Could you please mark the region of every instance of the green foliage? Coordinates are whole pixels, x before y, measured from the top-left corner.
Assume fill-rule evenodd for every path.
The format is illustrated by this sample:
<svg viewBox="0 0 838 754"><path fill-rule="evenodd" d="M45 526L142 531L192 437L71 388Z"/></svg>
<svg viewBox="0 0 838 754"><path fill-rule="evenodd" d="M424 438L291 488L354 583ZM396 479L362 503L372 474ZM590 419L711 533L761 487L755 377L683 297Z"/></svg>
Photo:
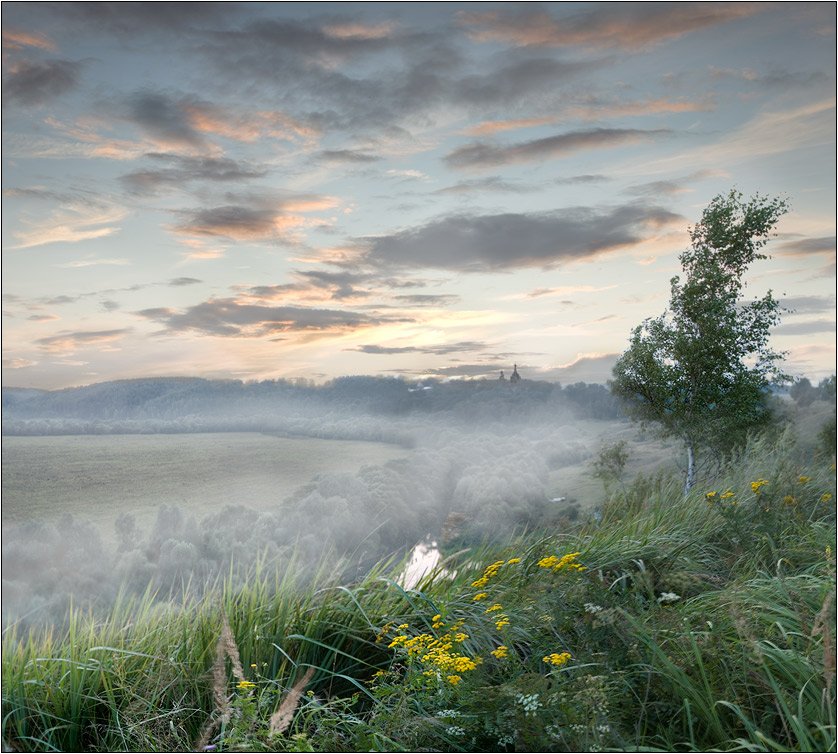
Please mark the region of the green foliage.
<svg viewBox="0 0 838 754"><path fill-rule="evenodd" d="M629 457L629 452L627 448L627 444L623 439L613 444L602 447L598 455L592 464L593 475L602 481L607 496L615 483L621 483Z"/></svg>
<svg viewBox="0 0 838 754"><path fill-rule="evenodd" d="M781 356L768 346L769 330L779 322L780 308L770 291L760 299L743 301L744 273L753 262L767 257L760 252L780 217L788 210L785 201L757 196L745 202L737 191L715 197L704 211L701 221L690 231L691 247L680 255L685 278L672 278L669 310L657 318L647 319L633 330L629 347L616 364L611 388L635 418L657 423L665 434L682 438L690 454L686 488L694 483L692 454L702 448L724 454L743 442L748 431L767 423L770 417L766 396L770 382L786 378L777 367Z"/></svg>

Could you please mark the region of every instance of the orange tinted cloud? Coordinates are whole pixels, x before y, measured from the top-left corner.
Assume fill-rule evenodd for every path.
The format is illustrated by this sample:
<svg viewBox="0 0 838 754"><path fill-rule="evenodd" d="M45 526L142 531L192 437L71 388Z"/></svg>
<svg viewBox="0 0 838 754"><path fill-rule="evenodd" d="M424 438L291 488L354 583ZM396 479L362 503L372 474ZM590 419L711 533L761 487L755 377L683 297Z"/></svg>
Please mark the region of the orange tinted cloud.
<svg viewBox="0 0 838 754"><path fill-rule="evenodd" d="M341 39L370 40L385 38L391 34L394 28L394 24L387 22L383 22L375 25L370 25L359 23L351 23L335 24L324 27L323 31L330 37Z"/></svg>
<svg viewBox="0 0 838 754"><path fill-rule="evenodd" d="M220 136L242 142L252 142L265 137L289 140L315 141L319 135L319 131L281 112L266 110L236 114L206 103L193 103L185 106L185 111L190 124L196 131L207 134Z"/></svg>
<svg viewBox="0 0 838 754"><path fill-rule="evenodd" d="M706 100L701 101L671 100L663 98L642 101L605 103L600 103L572 108L568 111L568 115L576 117L596 117L639 116L663 113L703 112L715 109L714 104Z"/></svg>
<svg viewBox="0 0 838 754"><path fill-rule="evenodd" d="M2 31L2 47L9 50L20 49L24 47L33 47L52 52L57 51L57 46L49 39L45 35L40 34L9 30Z"/></svg>
<svg viewBox="0 0 838 754"><path fill-rule="evenodd" d="M758 3L697 3L600 4L589 11L574 14L558 19L545 11L529 10L507 12L491 11L459 14L461 22L471 27L470 36L477 41L499 41L521 46L560 46L575 45L606 48L641 49L700 30L749 16L761 11L764 6Z"/></svg>
<svg viewBox="0 0 838 754"><path fill-rule="evenodd" d="M549 117L520 119L512 120L486 121L481 123L468 129L464 132L468 135L480 136L492 134L505 131L538 126L548 124L555 122L555 118Z"/></svg>

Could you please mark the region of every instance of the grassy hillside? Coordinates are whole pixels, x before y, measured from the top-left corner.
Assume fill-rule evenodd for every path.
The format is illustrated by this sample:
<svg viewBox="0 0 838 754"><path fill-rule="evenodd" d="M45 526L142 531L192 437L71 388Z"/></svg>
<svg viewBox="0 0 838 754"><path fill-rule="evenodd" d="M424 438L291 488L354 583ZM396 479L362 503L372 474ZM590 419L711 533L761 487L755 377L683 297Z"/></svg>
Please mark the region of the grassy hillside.
<svg viewBox="0 0 838 754"><path fill-rule="evenodd" d="M413 591L397 586L394 564L383 564L358 583L342 586L340 563L325 558L320 571L276 574L258 565L244 590L225 586L182 609L147 598L121 601L107 616L73 615L67 633L5 631L3 651L3 737L14 750L529 751L665 750L827 751L835 748L835 461L803 456L784 439L754 443L714 483L684 500L677 480L638 478L604 505L602 519L560 531L534 531L506 543L449 554L443 573L432 574Z"/></svg>

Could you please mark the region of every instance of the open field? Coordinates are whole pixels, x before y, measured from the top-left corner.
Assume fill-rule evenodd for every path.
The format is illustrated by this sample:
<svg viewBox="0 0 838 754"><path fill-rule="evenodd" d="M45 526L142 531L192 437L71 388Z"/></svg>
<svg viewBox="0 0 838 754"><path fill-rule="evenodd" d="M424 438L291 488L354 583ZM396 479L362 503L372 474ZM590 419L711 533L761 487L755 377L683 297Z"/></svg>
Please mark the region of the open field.
<svg viewBox="0 0 838 754"><path fill-rule="evenodd" d="M2 471L3 525L10 525L30 520L53 521L68 513L97 524L104 535L112 533L114 519L121 513L130 512L141 526L150 523L161 505L176 505L185 511L202 515L234 503L262 510L277 503L322 471L353 472L365 465L380 464L409 452L396 446L370 442L285 438L256 433L213 433L209 434L22 437L2 437Z"/></svg>

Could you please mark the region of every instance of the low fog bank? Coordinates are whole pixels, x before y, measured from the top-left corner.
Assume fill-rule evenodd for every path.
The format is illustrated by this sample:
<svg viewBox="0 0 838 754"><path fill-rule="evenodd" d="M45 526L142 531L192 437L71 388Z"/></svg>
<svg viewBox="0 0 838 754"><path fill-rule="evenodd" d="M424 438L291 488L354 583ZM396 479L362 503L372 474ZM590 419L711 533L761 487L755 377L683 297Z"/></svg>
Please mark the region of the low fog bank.
<svg viewBox="0 0 838 754"><path fill-rule="evenodd" d="M143 531L128 510L117 519L115 537L68 513L62 520L3 527L3 623L21 619L25 625L60 619L69 603L107 607L121 589L140 595L148 588L159 590L160 599L179 601L187 590L197 594L221 575L242 579L258 559L269 568L318 563L328 551L346 556L359 569L389 554L402 553L428 535L466 542L504 536L527 525L559 525L568 512L566 504L552 501L551 472L590 460L617 424L577 418L607 411L601 386L567 388L541 383L414 386L400 381L351 379L323 388L195 381L147 381L104 385L4 401L4 412L19 416L29 411L32 418L11 420L21 422L160 422L198 427L198 417L208 422L261 421L261 430L294 431L307 436L358 439L396 439L412 448L403 458L350 473L324 472L282 499L259 503L259 510L232 500L229 507L207 516L173 507L160 508L155 525ZM273 405L259 391L286 393L302 398L294 404L295 413L281 416L293 401ZM65 415L44 418L45 405ZM182 401L174 401L176 382L182 383ZM255 406L265 406L260 418Z"/></svg>
<svg viewBox="0 0 838 754"><path fill-rule="evenodd" d="M565 387L555 383L523 380L517 384L495 381L411 382L398 378L344 377L319 386L301 381L267 381L251 383L184 378L168 378L115 381L56 391L4 388L2 409L4 435L101 434L255 431L338 439L350 439L410 443L410 437L392 419L428 416L458 424L526 423L547 414L600 419L621 418L620 406L603 385L579 383Z"/></svg>

